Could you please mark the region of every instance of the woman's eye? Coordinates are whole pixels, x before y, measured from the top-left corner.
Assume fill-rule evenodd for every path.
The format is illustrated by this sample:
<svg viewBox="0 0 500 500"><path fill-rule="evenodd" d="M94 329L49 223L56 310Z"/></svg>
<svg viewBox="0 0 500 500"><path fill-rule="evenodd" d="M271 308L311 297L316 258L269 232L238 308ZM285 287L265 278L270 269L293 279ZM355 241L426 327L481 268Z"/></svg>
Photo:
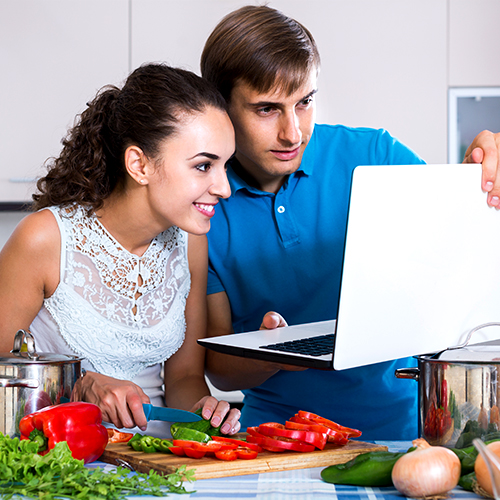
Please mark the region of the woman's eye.
<svg viewBox="0 0 500 500"><path fill-rule="evenodd" d="M207 163L203 163L196 166L197 169L203 172L205 172L209 170L211 166L211 163L209 162L205 162Z"/></svg>

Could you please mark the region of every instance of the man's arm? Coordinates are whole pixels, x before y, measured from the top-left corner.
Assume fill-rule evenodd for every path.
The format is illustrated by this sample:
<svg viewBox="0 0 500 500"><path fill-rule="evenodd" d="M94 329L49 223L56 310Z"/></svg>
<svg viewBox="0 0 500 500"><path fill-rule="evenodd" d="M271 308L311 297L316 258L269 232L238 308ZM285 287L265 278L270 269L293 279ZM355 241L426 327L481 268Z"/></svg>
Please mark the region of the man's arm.
<svg viewBox="0 0 500 500"><path fill-rule="evenodd" d="M214 386L223 391L229 391L246 389L260 385L281 369L301 371L305 368L268 362L224 354L207 349L206 362L206 371L207 375ZM208 309L208 336L213 337L233 333L229 300L225 291L213 294L207 296ZM263 320L262 328L273 328L287 325L281 316L275 313L267 313Z"/></svg>
<svg viewBox="0 0 500 500"><path fill-rule="evenodd" d="M486 130L477 135L465 153L464 163L482 163L483 172L482 179L482 190L488 193L487 200L489 205L500 209L500 133L495 134Z"/></svg>

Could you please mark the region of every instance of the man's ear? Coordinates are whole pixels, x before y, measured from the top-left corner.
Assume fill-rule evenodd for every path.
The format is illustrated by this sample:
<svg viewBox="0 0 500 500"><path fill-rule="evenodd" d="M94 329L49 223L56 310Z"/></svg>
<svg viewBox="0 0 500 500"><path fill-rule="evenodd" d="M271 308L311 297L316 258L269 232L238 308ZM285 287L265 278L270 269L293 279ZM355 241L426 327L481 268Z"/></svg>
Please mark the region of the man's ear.
<svg viewBox="0 0 500 500"><path fill-rule="evenodd" d="M134 145L127 148L124 155L124 161L125 167L129 175L138 183L142 185L148 184L148 175L150 162L142 150L142 149Z"/></svg>

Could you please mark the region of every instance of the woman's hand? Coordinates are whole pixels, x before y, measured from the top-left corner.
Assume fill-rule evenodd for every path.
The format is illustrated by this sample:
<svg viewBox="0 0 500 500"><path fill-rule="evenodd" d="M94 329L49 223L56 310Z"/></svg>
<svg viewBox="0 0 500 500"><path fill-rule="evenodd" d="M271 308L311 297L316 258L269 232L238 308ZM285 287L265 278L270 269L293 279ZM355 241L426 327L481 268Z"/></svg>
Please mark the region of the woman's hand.
<svg viewBox="0 0 500 500"><path fill-rule="evenodd" d="M230 409L229 403L225 401L219 401L215 398L211 396L205 396L193 406L192 411L202 408L202 417L210 421L212 426L217 427L224 421L224 422L221 428L221 433L230 435L235 434L240 430L241 426L239 420L241 413L237 408Z"/></svg>
<svg viewBox="0 0 500 500"><path fill-rule="evenodd" d="M87 372L84 377L77 381L73 390L71 398L72 401L85 401L96 404L101 409L103 420L112 424L118 428L132 428L137 426L143 430L147 429L147 421L142 404L150 402L149 398L140 387L131 382L117 379L94 372Z"/></svg>

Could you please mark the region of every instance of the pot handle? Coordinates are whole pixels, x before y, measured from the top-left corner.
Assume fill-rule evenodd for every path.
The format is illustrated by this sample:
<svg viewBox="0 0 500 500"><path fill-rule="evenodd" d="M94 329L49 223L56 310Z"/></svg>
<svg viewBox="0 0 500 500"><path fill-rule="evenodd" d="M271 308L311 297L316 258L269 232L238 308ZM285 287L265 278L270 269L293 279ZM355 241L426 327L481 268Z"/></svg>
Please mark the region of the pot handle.
<svg viewBox="0 0 500 500"><path fill-rule="evenodd" d="M39 356L36 351L34 337L30 332L21 329L17 331L14 340L13 350L10 352L20 354L23 344L26 343L28 356L30 359L37 360Z"/></svg>
<svg viewBox="0 0 500 500"><path fill-rule="evenodd" d="M35 389L39 387L39 381L36 379L15 379L8 377L0 376L0 387L18 387L31 388Z"/></svg>
<svg viewBox="0 0 500 500"><path fill-rule="evenodd" d="M395 370L395 377L401 379L410 379L418 381L420 376L420 372L419 368L401 368Z"/></svg>

